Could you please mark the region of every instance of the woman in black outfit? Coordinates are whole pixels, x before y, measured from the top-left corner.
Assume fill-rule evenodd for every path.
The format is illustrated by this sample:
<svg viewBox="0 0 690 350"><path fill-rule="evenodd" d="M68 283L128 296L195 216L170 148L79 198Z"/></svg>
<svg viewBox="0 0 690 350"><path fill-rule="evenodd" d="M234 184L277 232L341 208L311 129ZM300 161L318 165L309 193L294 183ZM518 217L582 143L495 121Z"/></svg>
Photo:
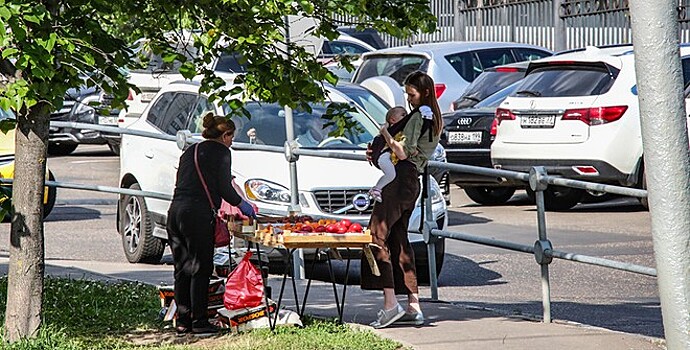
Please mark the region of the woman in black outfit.
<svg viewBox="0 0 690 350"><path fill-rule="evenodd" d="M177 307L177 333L213 333L219 330L209 323L207 315L208 299L207 291L213 268L214 241L214 231L215 219L206 192L198 175L194 160L196 147L199 168L203 176L215 208L220 208L221 198L240 209L245 216L256 216L253 207L241 198L232 186L230 146L235 132L235 124L224 117L207 113L203 119L203 130L202 135L206 140L188 148L180 158L174 194L167 218L167 230L175 267L175 300Z"/></svg>

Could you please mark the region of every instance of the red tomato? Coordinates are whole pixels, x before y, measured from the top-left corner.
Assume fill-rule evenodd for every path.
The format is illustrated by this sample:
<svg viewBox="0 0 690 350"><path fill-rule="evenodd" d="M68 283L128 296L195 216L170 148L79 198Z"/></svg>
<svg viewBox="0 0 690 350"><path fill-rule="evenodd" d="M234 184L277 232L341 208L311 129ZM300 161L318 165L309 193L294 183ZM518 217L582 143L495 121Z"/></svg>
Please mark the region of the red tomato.
<svg viewBox="0 0 690 350"><path fill-rule="evenodd" d="M346 233L347 231L348 233L348 228L343 226L340 226L339 228L338 226L337 233L342 234Z"/></svg>
<svg viewBox="0 0 690 350"><path fill-rule="evenodd" d="M326 226L320 225L315 228L315 232L327 232L327 230Z"/></svg>
<svg viewBox="0 0 690 350"><path fill-rule="evenodd" d="M313 228L311 226L305 225L306 226L302 226L301 231L306 232L313 232Z"/></svg>
<svg viewBox="0 0 690 350"><path fill-rule="evenodd" d="M346 228L349 228L351 224L352 224L350 220L346 219L344 219L339 222L340 225Z"/></svg>
<svg viewBox="0 0 690 350"><path fill-rule="evenodd" d="M326 232L330 233L334 233L338 230L336 225L334 224L330 224L326 226Z"/></svg>
<svg viewBox="0 0 690 350"><path fill-rule="evenodd" d="M353 223L349 228L349 231L352 232L362 232L363 228L362 228L361 224L357 223Z"/></svg>

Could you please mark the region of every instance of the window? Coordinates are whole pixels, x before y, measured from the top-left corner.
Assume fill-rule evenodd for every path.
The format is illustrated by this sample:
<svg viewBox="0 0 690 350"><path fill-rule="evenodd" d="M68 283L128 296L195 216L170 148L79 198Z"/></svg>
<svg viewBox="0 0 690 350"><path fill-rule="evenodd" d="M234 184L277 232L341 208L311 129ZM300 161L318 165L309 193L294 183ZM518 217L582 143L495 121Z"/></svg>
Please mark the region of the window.
<svg viewBox="0 0 690 350"><path fill-rule="evenodd" d="M222 52L216 64L215 71L223 72L236 73L243 73L247 71L246 66L240 63L243 57L239 54L234 52Z"/></svg>
<svg viewBox="0 0 690 350"><path fill-rule="evenodd" d="M192 112L189 123L187 127L192 133L201 133L203 130L203 116L208 112L215 112L215 106L209 102L207 98L199 95L196 99L197 101Z"/></svg>
<svg viewBox="0 0 690 350"><path fill-rule="evenodd" d="M165 113L170 105L173 98L174 94L173 92L166 92L161 95L154 103L151 107L148 113L147 117L147 121L163 131L164 128L164 119Z"/></svg>
<svg viewBox="0 0 690 350"><path fill-rule="evenodd" d="M556 65L554 64L541 64L529 71L514 95L521 96L554 97L591 96L603 94L607 92L613 84L619 72L615 67L609 66L603 63L581 63L577 64Z"/></svg>
<svg viewBox="0 0 690 350"><path fill-rule="evenodd" d="M158 128L170 135L175 135L179 130L183 130L186 126L188 117L197 99L197 95L186 93L178 93L173 98L163 118L163 126Z"/></svg>
<svg viewBox="0 0 690 350"><path fill-rule="evenodd" d="M470 52L463 52L459 53L453 54L444 57L448 62L461 77L468 82L472 82L478 75L482 73L483 69L481 64L474 53Z"/></svg>
<svg viewBox="0 0 690 350"><path fill-rule="evenodd" d="M364 53L369 51L371 51L360 45L353 43L342 41L331 41L327 43L330 50L329 54L340 55L351 55Z"/></svg>
<svg viewBox="0 0 690 350"><path fill-rule="evenodd" d="M551 56L552 54L550 52L546 51L528 48L514 48L513 51L516 61L520 62L521 61L530 61L537 60L542 58Z"/></svg>
<svg viewBox="0 0 690 350"><path fill-rule="evenodd" d="M508 64L514 62L514 59L511 50L507 48L503 49L497 49L485 50L477 51L477 55L479 59L482 69L490 68L495 66Z"/></svg>
<svg viewBox="0 0 690 350"><path fill-rule="evenodd" d="M427 71L428 61L425 57L416 55L377 55L375 56L369 56L363 62L355 79L355 83L359 83L371 77L384 75L392 78L402 86L405 78L411 73L417 70Z"/></svg>

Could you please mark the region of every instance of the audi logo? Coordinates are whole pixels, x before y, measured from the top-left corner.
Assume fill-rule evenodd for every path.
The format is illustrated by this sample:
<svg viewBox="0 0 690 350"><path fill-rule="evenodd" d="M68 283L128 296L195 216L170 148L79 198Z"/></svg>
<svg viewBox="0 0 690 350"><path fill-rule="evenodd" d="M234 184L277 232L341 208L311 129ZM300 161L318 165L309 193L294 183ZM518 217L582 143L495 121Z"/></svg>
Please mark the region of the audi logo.
<svg viewBox="0 0 690 350"><path fill-rule="evenodd" d="M470 125L472 121L472 119L471 118L458 118L457 121L458 125Z"/></svg>

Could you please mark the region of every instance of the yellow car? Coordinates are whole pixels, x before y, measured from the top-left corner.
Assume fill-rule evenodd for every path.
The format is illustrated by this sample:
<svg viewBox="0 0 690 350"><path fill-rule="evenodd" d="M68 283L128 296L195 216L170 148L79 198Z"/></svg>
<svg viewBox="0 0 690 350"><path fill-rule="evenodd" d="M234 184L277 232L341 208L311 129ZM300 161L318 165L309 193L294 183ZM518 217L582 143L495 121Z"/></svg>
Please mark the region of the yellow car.
<svg viewBox="0 0 690 350"><path fill-rule="evenodd" d="M15 128L5 133L0 132L0 178L8 179L12 179L14 175L15 137ZM57 191L55 187L47 187L46 185L44 192L44 218L52 211L55 203ZM7 119L15 119L14 115L11 111L7 111L0 109L0 121ZM47 169L46 180L53 180L55 179L51 171ZM11 187L12 186L3 184L2 187L10 190L10 191L2 191L3 194L11 191ZM8 198L0 194L0 203L3 203Z"/></svg>

